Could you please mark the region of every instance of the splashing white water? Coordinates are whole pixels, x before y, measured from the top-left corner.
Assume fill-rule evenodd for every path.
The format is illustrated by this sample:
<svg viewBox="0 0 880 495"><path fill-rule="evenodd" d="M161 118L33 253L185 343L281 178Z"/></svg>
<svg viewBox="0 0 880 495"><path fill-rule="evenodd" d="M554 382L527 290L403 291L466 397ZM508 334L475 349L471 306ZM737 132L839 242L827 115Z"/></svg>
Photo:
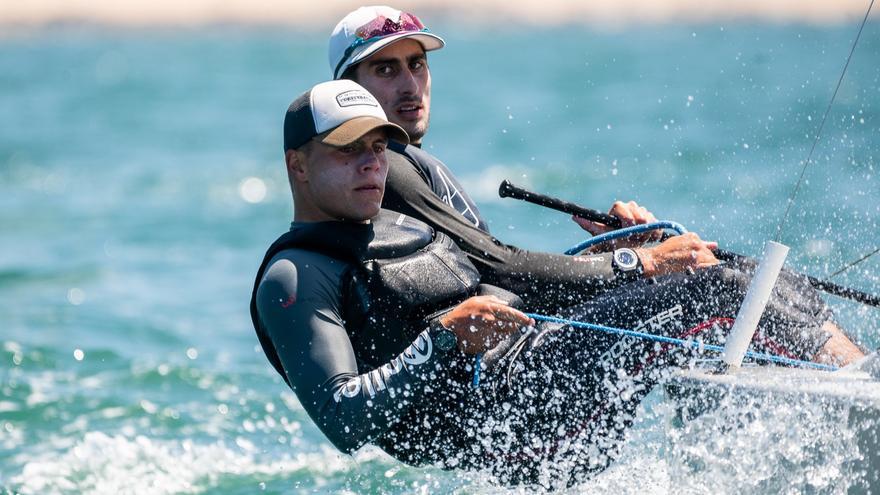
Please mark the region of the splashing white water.
<svg viewBox="0 0 880 495"><path fill-rule="evenodd" d="M312 470L315 477L325 477L350 468L351 464L345 457L328 450L318 453L294 453L270 462L259 461L245 438L236 439L234 447L221 441L210 444L200 444L188 439L180 441L157 440L141 435L130 437L93 431L61 452L55 448L25 463L21 473L11 479L13 486L23 493L55 493L60 492L106 494L161 494L202 492L217 484L218 480L227 476L267 475L271 476ZM255 483L254 492L260 489Z"/></svg>

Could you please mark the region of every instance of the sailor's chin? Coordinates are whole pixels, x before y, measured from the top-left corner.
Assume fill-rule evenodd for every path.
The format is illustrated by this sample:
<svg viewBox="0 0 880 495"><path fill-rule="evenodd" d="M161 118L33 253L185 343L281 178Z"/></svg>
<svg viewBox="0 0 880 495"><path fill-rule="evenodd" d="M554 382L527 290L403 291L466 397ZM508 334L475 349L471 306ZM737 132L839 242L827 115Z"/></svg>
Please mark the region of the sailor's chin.
<svg viewBox="0 0 880 495"><path fill-rule="evenodd" d="M376 198L364 198L364 200L360 201L356 212L352 216L360 220L367 220L376 216L380 211L382 198L381 193Z"/></svg>
<svg viewBox="0 0 880 495"><path fill-rule="evenodd" d="M406 132L411 143L419 142L426 132L427 130L427 121L423 119L417 119L413 121L406 121L400 120L396 123L402 127Z"/></svg>

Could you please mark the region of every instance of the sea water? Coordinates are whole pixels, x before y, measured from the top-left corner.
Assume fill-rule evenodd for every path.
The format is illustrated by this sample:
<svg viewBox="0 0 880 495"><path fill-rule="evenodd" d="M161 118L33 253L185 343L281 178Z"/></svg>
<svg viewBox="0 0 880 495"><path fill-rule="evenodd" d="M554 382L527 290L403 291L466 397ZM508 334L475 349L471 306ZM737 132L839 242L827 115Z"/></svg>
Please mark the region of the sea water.
<svg viewBox="0 0 880 495"><path fill-rule="evenodd" d="M324 33L285 28L118 29L86 26L54 26L39 30L6 32L0 41L0 489L24 493L363 493L508 492L484 474L408 467L369 447L350 457L335 452L263 357L247 309L255 271L268 244L289 226L292 209L282 158L281 123L289 101L328 75ZM495 195L501 179L603 210L615 200L637 200L662 219L675 220L728 249L755 256L776 231L853 40L856 27L709 22L695 25L636 26L613 31L576 27L509 26L482 30L436 25L449 47L429 56L433 76L432 125L424 147L445 161L477 201L497 238L524 248L558 252L586 237L565 215ZM617 464L571 491L658 492L842 492L857 476L850 467L859 460L839 417L820 420L808 407L767 412L769 419L748 424L742 436L717 434L712 424L672 427L670 407L657 392L649 397ZM792 250L788 266L822 278L880 244L880 23L868 23L780 237ZM878 311L829 297L842 322L866 348L880 345ZM880 293L880 260L877 256L833 280Z"/></svg>

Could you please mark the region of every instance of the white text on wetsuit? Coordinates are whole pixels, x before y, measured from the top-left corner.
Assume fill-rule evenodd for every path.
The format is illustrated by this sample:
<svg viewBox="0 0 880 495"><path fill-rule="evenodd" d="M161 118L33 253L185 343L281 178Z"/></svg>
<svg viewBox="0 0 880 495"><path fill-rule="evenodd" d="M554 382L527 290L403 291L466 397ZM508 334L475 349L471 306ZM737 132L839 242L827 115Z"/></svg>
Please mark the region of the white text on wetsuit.
<svg viewBox="0 0 880 495"><path fill-rule="evenodd" d="M392 398L396 395L393 389L386 387L386 380L398 373L407 366L411 367L418 366L428 361L432 354L433 345L427 330L419 335L414 342L399 355L390 362L376 369L353 378L339 387L334 393L333 397L336 402L340 402L343 397L354 398L363 391L372 399L378 391L388 390Z"/></svg>
<svg viewBox="0 0 880 495"><path fill-rule="evenodd" d="M661 330L666 323L676 320L682 317L683 313L683 307L679 304L658 313L650 318L642 321L636 326L635 331L643 332L648 329L655 330ZM618 358L626 353L631 345L639 339L633 337L625 336L610 348L603 356L614 358Z"/></svg>
<svg viewBox="0 0 880 495"><path fill-rule="evenodd" d="M676 305L655 315L648 319L641 322L634 330L639 331L644 331L649 329L654 330L660 330L667 322L679 319L683 314L683 310L681 305Z"/></svg>

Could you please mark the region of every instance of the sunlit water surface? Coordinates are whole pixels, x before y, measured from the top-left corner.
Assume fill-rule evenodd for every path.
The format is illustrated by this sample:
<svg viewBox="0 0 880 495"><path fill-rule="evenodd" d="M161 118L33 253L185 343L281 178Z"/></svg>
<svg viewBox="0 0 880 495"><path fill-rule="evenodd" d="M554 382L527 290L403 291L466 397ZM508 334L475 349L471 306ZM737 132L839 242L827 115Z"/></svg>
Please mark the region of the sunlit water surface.
<svg viewBox="0 0 880 495"><path fill-rule="evenodd" d="M509 492L484 474L410 468L369 447L350 457L334 452L262 356L246 309L254 273L268 243L289 225L291 205L282 163L280 130L284 109L296 95L327 76L324 35L287 29L115 30L65 27L0 37L0 477L0 488L19 493L89 493ZM500 239L529 248L559 252L584 237L565 215L494 196L502 178L593 207L606 208L613 200L636 198L662 218L676 220L730 249L754 255L774 232L852 41L853 26L708 25L640 28L604 33L578 28L475 31L439 28L449 47L430 56L434 77L432 128L425 145L462 178ZM854 481L858 455L842 420L819 406L764 407L740 428L725 429L716 415L677 428L671 406L657 393L650 396L618 463L572 491L631 493L780 492L843 493ZM788 265L821 277L879 245L880 197L880 25L872 21L866 29L782 238L793 248ZM880 345L877 311L829 298L842 322L869 348ZM834 280L877 293L880 262L876 257Z"/></svg>

